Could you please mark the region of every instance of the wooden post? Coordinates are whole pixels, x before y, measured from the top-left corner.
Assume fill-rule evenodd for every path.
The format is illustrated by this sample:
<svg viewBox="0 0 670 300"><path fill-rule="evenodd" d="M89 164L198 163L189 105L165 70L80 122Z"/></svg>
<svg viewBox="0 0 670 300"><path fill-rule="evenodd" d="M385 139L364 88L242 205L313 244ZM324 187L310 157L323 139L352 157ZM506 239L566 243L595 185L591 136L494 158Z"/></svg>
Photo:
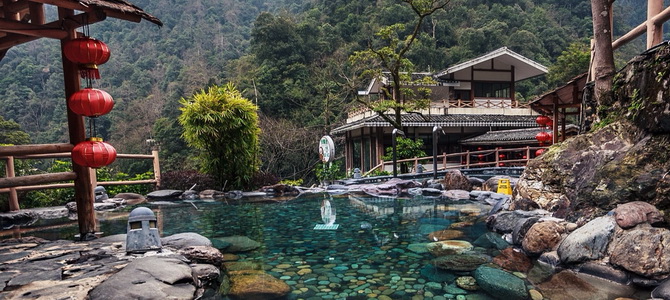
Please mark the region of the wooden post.
<svg viewBox="0 0 670 300"><path fill-rule="evenodd" d="M466 168L468 168L469 170L470 164L470 152L468 149L466 152ZM445 157L446 159L446 156Z"/></svg>
<svg viewBox="0 0 670 300"><path fill-rule="evenodd" d="M159 151L157 150L152 150L153 161L153 165L154 177L156 181L156 189L160 189L161 183L160 178L161 180L161 175L159 159Z"/></svg>
<svg viewBox="0 0 670 300"><path fill-rule="evenodd" d="M19 206L17 193L15 187L14 189L13 187L9 189L9 210L12 211L18 211L20 210L20 206ZM6 158L6 176L7 178L11 178L15 176L15 174L14 157L11 156Z"/></svg>
<svg viewBox="0 0 670 300"><path fill-rule="evenodd" d="M654 23L652 19L663 11L663 0L648 0L647 19L646 23L647 31L647 49L648 49L659 43L663 41L663 22L658 23Z"/></svg>
<svg viewBox="0 0 670 300"><path fill-rule="evenodd" d="M95 198L91 175L90 168L79 165L73 162L73 170L77 176L74 182L75 200L77 207L77 211L80 239L83 240L95 233L95 213L93 205ZM74 93L80 89L80 83L78 66L74 63L70 61L62 54L63 74L64 76L65 104L67 106L67 99ZM73 113L68 106L67 111L67 115L70 143L74 145L85 140L86 136L84 117ZM74 16L74 10L58 7L59 20ZM61 51L63 54L64 45L67 40L77 38L76 28L68 28L69 37L61 41Z"/></svg>

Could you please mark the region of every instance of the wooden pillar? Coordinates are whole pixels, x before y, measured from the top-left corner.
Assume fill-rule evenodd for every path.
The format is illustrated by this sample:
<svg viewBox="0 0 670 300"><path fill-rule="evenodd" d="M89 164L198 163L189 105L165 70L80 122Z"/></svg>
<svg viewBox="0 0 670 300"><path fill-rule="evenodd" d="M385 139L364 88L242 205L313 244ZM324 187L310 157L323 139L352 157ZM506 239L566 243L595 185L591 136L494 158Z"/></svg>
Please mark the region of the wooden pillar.
<svg viewBox="0 0 670 300"><path fill-rule="evenodd" d="M566 108L562 108L561 125L561 142L566 140Z"/></svg>
<svg viewBox="0 0 670 300"><path fill-rule="evenodd" d="M153 165L154 177L156 181L156 189L160 189L161 183L161 173L159 159L159 152L157 149L153 149L155 150L152 150L153 161Z"/></svg>
<svg viewBox="0 0 670 300"><path fill-rule="evenodd" d="M20 209L17 193L15 188L9 188L9 210L12 211L19 211ZM8 178L15 177L15 171L14 158L15 157L11 156L6 158L6 177Z"/></svg>
<svg viewBox="0 0 670 300"><path fill-rule="evenodd" d="M93 205L95 197L93 183L94 179L91 175L90 168L79 165L73 162L73 170L77 176L74 182L75 200L77 207L77 213L80 237L83 240L95 232L95 213ZM80 89L80 83L78 66L70 61L62 54L65 96L66 101L64 104L67 106L67 99L74 93ZM67 115L70 143L74 145L85 140L86 136L84 117L73 113L68 106L67 111ZM65 19L74 15L74 11L69 9L58 8L59 19ZM77 38L76 28L69 28L69 37L61 41L61 52L63 51L65 40Z"/></svg>
<svg viewBox="0 0 670 300"><path fill-rule="evenodd" d="M647 49L648 49L659 43L663 41L663 22L656 24L651 19L663 11L663 0L648 0L647 19L646 23L647 31Z"/></svg>
<svg viewBox="0 0 670 300"><path fill-rule="evenodd" d="M552 129L553 133L552 140L552 144L555 144L558 140L557 141L558 129L558 119L559 115L558 110L558 97L554 95L553 112L553 124Z"/></svg>

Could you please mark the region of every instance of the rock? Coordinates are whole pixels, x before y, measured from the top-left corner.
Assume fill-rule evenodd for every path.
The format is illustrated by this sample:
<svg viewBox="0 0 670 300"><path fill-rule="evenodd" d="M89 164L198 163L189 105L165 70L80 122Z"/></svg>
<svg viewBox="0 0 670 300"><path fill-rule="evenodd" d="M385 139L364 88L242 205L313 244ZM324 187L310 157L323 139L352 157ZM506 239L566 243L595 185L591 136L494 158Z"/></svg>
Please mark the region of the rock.
<svg viewBox="0 0 670 300"><path fill-rule="evenodd" d="M277 299L286 296L290 291L290 287L282 281L266 273L259 273L255 274L251 274L235 275L230 277L230 288L227 294L230 298L237 299L261 300L268 299Z"/></svg>
<svg viewBox="0 0 670 300"><path fill-rule="evenodd" d="M517 221L512 232L512 240L513 244L518 245L522 244L524 238L532 226L540 220L540 217L530 217L526 218L522 218Z"/></svg>
<svg viewBox="0 0 670 300"><path fill-rule="evenodd" d="M432 264L441 269L447 270L458 271L472 271L476 269L481 265L487 263L491 261L491 257L487 255L474 253L464 253L462 254L455 254L442 256L438 257L432 261Z"/></svg>
<svg viewBox="0 0 670 300"><path fill-rule="evenodd" d="M570 233L560 244L557 250L561 261L566 264L578 263L591 260L597 260L604 257L611 237L616 226L615 219L611 216L604 216L595 219Z"/></svg>
<svg viewBox="0 0 670 300"><path fill-rule="evenodd" d="M587 262L579 266L578 272L594 276L601 278L624 285L628 284L630 280L630 276L625 271L619 270L614 268L609 265L601 264L593 262Z"/></svg>
<svg viewBox="0 0 670 300"><path fill-rule="evenodd" d="M449 240L445 241L440 241L426 244L427 249L430 253L437 257L446 255L455 254L460 254L472 250L473 246L469 242L461 240Z"/></svg>
<svg viewBox="0 0 670 300"><path fill-rule="evenodd" d="M180 195L180 199L189 200L193 200L198 199L199 195L197 191L193 190L186 190Z"/></svg>
<svg viewBox="0 0 670 300"><path fill-rule="evenodd" d="M518 181L518 178L502 175L500 176L494 176L486 180L482 186L482 190L487 191L497 192L498 187L498 183L500 179L508 179L513 190L516 185Z"/></svg>
<svg viewBox="0 0 670 300"><path fill-rule="evenodd" d="M529 290L529 293L531 300L540 300L544 299L543 295L538 291L534 289L530 289L532 290Z"/></svg>
<svg viewBox="0 0 670 300"><path fill-rule="evenodd" d="M211 189L206 189L208 190L204 190L199 193L199 198L202 199L217 199L225 197L225 192L215 190Z"/></svg>
<svg viewBox="0 0 670 300"><path fill-rule="evenodd" d="M414 244L409 244L407 248L411 251L418 254L428 253L428 250L426 246L429 243L412 243Z"/></svg>
<svg viewBox="0 0 670 300"><path fill-rule="evenodd" d="M147 194L147 199L152 200L178 200L183 191L179 190L158 190Z"/></svg>
<svg viewBox="0 0 670 300"><path fill-rule="evenodd" d="M479 288L477 284L477 282L474 277L470 276L461 276L463 277L458 277L456 280L456 285L461 288L465 290L474 291L478 289Z"/></svg>
<svg viewBox="0 0 670 300"><path fill-rule="evenodd" d="M462 231L450 229L446 229L444 230L436 231L431 233L428 235L428 239L432 241L438 241L456 239L460 238L464 236L464 234Z"/></svg>
<svg viewBox="0 0 670 300"><path fill-rule="evenodd" d="M469 200L470 198L470 192L469 192L465 190L459 190L451 189L442 192L442 196L447 198L447 199L456 201L463 200Z"/></svg>
<svg viewBox="0 0 670 300"><path fill-rule="evenodd" d="M454 281L456 277L454 274L438 268L433 265L429 264L420 269L420 273L422 276L433 282L450 283Z"/></svg>
<svg viewBox="0 0 670 300"><path fill-rule="evenodd" d="M219 267L223 261L223 257L220 251L214 247L208 246L189 246L178 250L178 253L182 255L188 259L193 262L209 264Z"/></svg>
<svg viewBox="0 0 670 300"><path fill-rule="evenodd" d="M632 229L626 230L618 230L614 235L610 242L609 251L611 264L642 276L654 279L664 279L670 275L670 241L670 230L659 228L653 228L648 224L642 224Z"/></svg>
<svg viewBox="0 0 670 300"><path fill-rule="evenodd" d="M300 192L295 186L284 184L279 183L274 185L269 186L265 186L259 189L259 191L270 194L271 195L277 196L288 195L296 195L300 193Z"/></svg>
<svg viewBox="0 0 670 300"><path fill-rule="evenodd" d="M250 251L260 247L260 243L249 238L245 236L231 236L227 237L219 237L215 239L231 244L225 251L233 253Z"/></svg>
<svg viewBox="0 0 670 300"><path fill-rule="evenodd" d="M586 281L578 277L574 272L567 270L555 274L547 281L536 285L537 288L542 291L545 297L553 300L586 299L607 299L598 294L598 290L592 285Z"/></svg>
<svg viewBox="0 0 670 300"><path fill-rule="evenodd" d="M221 274L220 269L210 264L195 264L191 266L194 281L197 287L204 287L208 286L218 288L219 278Z"/></svg>
<svg viewBox="0 0 670 300"><path fill-rule="evenodd" d="M614 214L617 224L622 228L627 229L643 223L656 224L664 221L662 214L652 205L648 203L640 201L636 201L618 205L614 210Z"/></svg>
<svg viewBox="0 0 670 300"><path fill-rule="evenodd" d="M473 187L482 187L485 181L486 180L476 177L468 177L468 180L472 186Z"/></svg>
<svg viewBox="0 0 670 300"><path fill-rule="evenodd" d="M666 279L668 280L663 281L660 285L653 289L651 293L651 297L655 299L670 299L670 279Z"/></svg>
<svg viewBox="0 0 670 300"><path fill-rule="evenodd" d="M493 259L493 263L500 266L505 269L510 271L527 272L531 269L533 265L531 260L521 251L515 249L511 247L501 250L500 254Z"/></svg>
<svg viewBox="0 0 670 300"><path fill-rule="evenodd" d="M539 258L538 257L538 262L540 262L549 265L553 267L558 267L561 262L560 258L557 251L549 251L541 254Z"/></svg>
<svg viewBox="0 0 670 300"><path fill-rule="evenodd" d="M548 211L542 210L527 211L517 210L512 211L502 211L493 215L489 216L486 221L487 223L487 227L492 231L503 234L504 233L512 233L517 225L518 221L522 219L533 217L544 217L549 215Z"/></svg>
<svg viewBox="0 0 670 300"><path fill-rule="evenodd" d="M498 299L525 299L529 297L523 280L511 274L499 269L483 266L481 266L474 271L474 276L480 288L488 293Z"/></svg>
<svg viewBox="0 0 670 300"><path fill-rule="evenodd" d="M192 284L192 270L186 263L176 257L150 256L137 259L133 261L120 271L112 276L90 291L89 296L90 299L163 299L172 298L181 299L192 299L196 288Z"/></svg>
<svg viewBox="0 0 670 300"><path fill-rule="evenodd" d="M493 232L488 232L478 237L473 243L473 245L485 248L502 250L508 247L510 243L508 243L500 237L500 235Z"/></svg>
<svg viewBox="0 0 670 300"><path fill-rule="evenodd" d="M9 229L15 226L28 226L36 222L40 218L36 212L29 210L23 209L15 212L0 213L0 223L3 229Z"/></svg>
<svg viewBox="0 0 670 300"><path fill-rule="evenodd" d="M207 238L199 234L191 232L186 232L184 233L180 233L165 237L161 238L161 243L163 247L170 247L175 249L179 249L191 246L212 246L212 242Z"/></svg>
<svg viewBox="0 0 670 300"><path fill-rule="evenodd" d="M231 243L217 238L213 238L212 240L211 238L212 245L213 247L222 251L226 250L226 249L232 245Z"/></svg>
<svg viewBox="0 0 670 300"><path fill-rule="evenodd" d="M133 193L121 193L114 195L113 199L114 198L120 198L125 200L127 205L133 205L146 202L147 201L145 197L139 194Z"/></svg>
<svg viewBox="0 0 670 300"><path fill-rule="evenodd" d="M472 190L472 184L468 178L468 177L463 174L458 170L447 170L444 178L441 182L445 190L464 190L468 191Z"/></svg>
<svg viewBox="0 0 670 300"><path fill-rule="evenodd" d="M545 221L536 223L532 226L523 238L522 247L527 253L539 255L543 252L552 250L561 242L563 233L565 229L565 227L554 221Z"/></svg>

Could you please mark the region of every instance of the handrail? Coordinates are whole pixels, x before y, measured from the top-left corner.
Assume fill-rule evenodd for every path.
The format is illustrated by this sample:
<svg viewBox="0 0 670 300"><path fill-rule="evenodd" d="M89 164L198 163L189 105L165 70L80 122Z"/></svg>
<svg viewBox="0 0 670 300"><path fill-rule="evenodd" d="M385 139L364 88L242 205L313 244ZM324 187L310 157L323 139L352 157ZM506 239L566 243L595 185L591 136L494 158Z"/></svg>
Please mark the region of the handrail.
<svg viewBox="0 0 670 300"><path fill-rule="evenodd" d="M15 176L15 172L14 159L21 159L67 158L71 157L71 152L62 152L71 150L74 147L70 144L42 144L40 145L28 145L6 146L0 147L0 160L5 160L6 164L6 173L4 178L0 178L0 193L9 193L9 202L11 211L16 211L20 209L18 201L17 191L24 191L44 189L65 188L69 188L74 187L74 183L53 183L61 181L72 180L77 176L72 172L53 173L22 176ZM154 184L160 187L160 164L157 150L152 150L152 154L117 154L117 158L128 159L152 159L153 163L154 179L140 180L110 181L95 182L96 185L122 185L145 184Z"/></svg>
<svg viewBox="0 0 670 300"><path fill-rule="evenodd" d="M528 108L530 107L529 103L524 103L508 98L491 98L477 97L473 100L467 100L443 99L431 101L430 106L431 109L467 108ZM349 109L348 118L352 118L353 116L371 111L368 107L362 105Z"/></svg>
<svg viewBox="0 0 670 300"><path fill-rule="evenodd" d="M436 157L442 160L441 166L437 171L449 169L467 169L475 167L480 167L492 165L497 166L504 164L526 165L531 159L531 152L540 149L545 149L548 147L535 147L525 146L527 147L516 148L494 149L463 152L437 155ZM432 161L433 156L428 156L424 157L417 157L406 159L397 160L396 163L410 162L414 162L414 169L415 171L420 161ZM379 169L384 170L386 165L390 165L394 162L386 161L380 161L382 162L361 175L364 177ZM460 157L460 163L447 166L448 158ZM512 152L523 153L522 158L510 159L508 153ZM487 157L493 154L495 159L491 161L482 161L480 155ZM472 160L471 157L475 157L478 159ZM501 154L506 156L501 158Z"/></svg>

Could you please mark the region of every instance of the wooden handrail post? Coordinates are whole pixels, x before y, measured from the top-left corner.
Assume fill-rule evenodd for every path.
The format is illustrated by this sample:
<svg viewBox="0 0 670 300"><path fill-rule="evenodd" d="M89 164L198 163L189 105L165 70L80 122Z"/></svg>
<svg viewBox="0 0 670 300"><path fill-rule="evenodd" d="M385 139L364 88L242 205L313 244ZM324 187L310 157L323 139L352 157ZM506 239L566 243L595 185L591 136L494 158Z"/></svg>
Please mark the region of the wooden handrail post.
<svg viewBox="0 0 670 300"><path fill-rule="evenodd" d="M9 189L9 210L12 211L19 211L20 209L17 193L16 189L12 187L12 188ZM9 178L15 177L15 172L14 157L10 156L6 158L6 177Z"/></svg>
<svg viewBox="0 0 670 300"><path fill-rule="evenodd" d="M161 183L160 178L161 180L161 175L159 159L159 151L157 150L152 150L153 162L154 178L156 181L156 189L160 189Z"/></svg>
<svg viewBox="0 0 670 300"><path fill-rule="evenodd" d="M530 154L530 146L526 146L526 158L525 165L527 165L531 157Z"/></svg>
<svg viewBox="0 0 670 300"><path fill-rule="evenodd" d="M469 169L470 167L470 152L468 149L466 152L466 168Z"/></svg>

